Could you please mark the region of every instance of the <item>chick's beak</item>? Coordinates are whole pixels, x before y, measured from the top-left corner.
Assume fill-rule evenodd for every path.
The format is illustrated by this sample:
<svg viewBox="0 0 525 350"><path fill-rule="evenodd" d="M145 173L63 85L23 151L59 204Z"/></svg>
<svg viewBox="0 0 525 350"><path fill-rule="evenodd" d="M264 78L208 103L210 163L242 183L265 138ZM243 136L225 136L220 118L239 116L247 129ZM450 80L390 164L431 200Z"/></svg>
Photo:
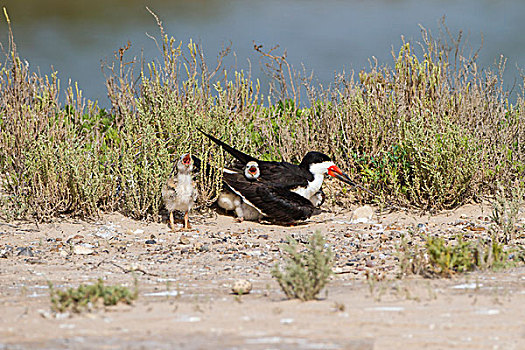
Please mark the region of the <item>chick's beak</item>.
<svg viewBox="0 0 525 350"><path fill-rule="evenodd" d="M353 186L355 186L355 183L343 172L335 165L333 165L328 168L328 175L329 175L338 179L344 182Z"/></svg>
<svg viewBox="0 0 525 350"><path fill-rule="evenodd" d="M189 154L185 154L187 155L183 158L183 164L187 166L189 166L191 162L191 158Z"/></svg>

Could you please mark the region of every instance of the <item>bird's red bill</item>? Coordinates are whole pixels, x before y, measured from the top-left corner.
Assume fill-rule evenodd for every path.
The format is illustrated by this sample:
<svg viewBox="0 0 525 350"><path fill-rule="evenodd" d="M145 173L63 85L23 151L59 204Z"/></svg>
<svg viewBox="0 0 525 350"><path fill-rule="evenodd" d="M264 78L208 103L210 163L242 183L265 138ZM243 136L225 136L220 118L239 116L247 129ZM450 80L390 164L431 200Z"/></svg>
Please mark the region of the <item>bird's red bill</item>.
<svg viewBox="0 0 525 350"><path fill-rule="evenodd" d="M343 172L335 165L333 165L328 168L328 175L329 175L338 179L348 184L353 185L354 185L353 181Z"/></svg>

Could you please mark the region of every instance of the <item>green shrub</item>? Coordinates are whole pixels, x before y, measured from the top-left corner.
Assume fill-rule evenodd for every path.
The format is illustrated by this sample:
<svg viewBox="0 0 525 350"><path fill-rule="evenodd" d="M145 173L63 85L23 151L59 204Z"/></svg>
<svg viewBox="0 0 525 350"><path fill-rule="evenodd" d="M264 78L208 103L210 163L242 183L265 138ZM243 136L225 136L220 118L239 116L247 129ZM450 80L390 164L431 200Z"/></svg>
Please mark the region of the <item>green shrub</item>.
<svg viewBox="0 0 525 350"><path fill-rule="evenodd" d="M493 269L495 270L511 266L514 261L518 261L518 259L509 259L509 254L504 245L498 242L497 238L487 239L480 239L473 241L467 241L461 236L457 236L453 242L446 243L445 239L434 236L427 236L424 240L425 242L423 246L415 245L411 246L407 244L406 237L403 238L399 250L401 275L416 274L428 277L433 277L437 276L446 277L450 277L458 273L463 273L478 270Z"/></svg>
<svg viewBox="0 0 525 350"><path fill-rule="evenodd" d="M333 254L330 248L325 245L325 242L321 234L318 232L311 236L307 251L303 252L298 252L298 245L296 241L289 237L287 244L282 246L283 251L287 254L285 265L281 268L277 263L272 270L272 276L276 279L284 293L289 298L297 298L304 301L313 300L325 286L332 273L333 258Z"/></svg>
<svg viewBox="0 0 525 350"><path fill-rule="evenodd" d="M97 284L87 285L81 285L77 288L69 288L63 291L54 289L53 285L49 282L50 297L53 310L60 312L70 310L74 312L79 313L85 310L97 308L100 303L105 306L110 306L115 305L120 302L131 304L133 300L137 300L138 294L137 282L135 279L135 286L133 291L126 287L120 286L105 286L102 279L98 279Z"/></svg>

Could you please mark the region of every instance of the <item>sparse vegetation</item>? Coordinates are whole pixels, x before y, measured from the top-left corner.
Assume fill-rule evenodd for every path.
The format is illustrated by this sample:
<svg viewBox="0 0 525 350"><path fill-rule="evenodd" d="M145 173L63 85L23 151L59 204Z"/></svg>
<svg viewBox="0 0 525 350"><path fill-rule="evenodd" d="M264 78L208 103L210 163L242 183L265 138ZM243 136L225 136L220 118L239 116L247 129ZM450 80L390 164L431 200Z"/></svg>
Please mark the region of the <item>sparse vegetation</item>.
<svg viewBox="0 0 525 350"><path fill-rule="evenodd" d="M523 185L520 181L508 189L509 194L505 194L505 189L499 185L498 192L492 203L491 223L488 229L488 236L468 240L460 234L448 242L442 237L426 235L419 239L423 244L418 243L418 238L416 233L412 231L401 239L401 243L399 247L399 255L401 275L416 274L428 277L439 276L449 277L457 273L462 273L477 270L491 269L495 270L512 266L524 261L524 248L516 244L518 229L517 224L519 211L523 201Z"/></svg>
<svg viewBox="0 0 525 350"><path fill-rule="evenodd" d="M517 224L518 214L524 199L524 186L521 182L516 185L518 186L510 187L509 190L510 194L506 195L504 188L500 188L493 203L493 208L491 218L493 224L491 227L491 231L498 241L505 244L509 244L515 241L518 229Z"/></svg>
<svg viewBox="0 0 525 350"><path fill-rule="evenodd" d="M495 269L495 270L511 266L516 259L510 259L508 249L493 236L491 239L487 239L465 240L463 236L457 235L454 240L447 243L445 239L435 236L425 236L423 245L421 246L412 240L410 245L407 238L403 237L402 242L399 248L401 275L417 274L427 277L450 277L458 273L463 273L475 270Z"/></svg>
<svg viewBox="0 0 525 350"><path fill-rule="evenodd" d="M297 298L301 300L306 301L315 299L320 292L325 286L332 272L333 255L331 248L327 247L321 233L317 232L311 236L307 250L303 252L299 251L298 243L291 237L288 238L288 243L283 245L282 250L287 254L284 266L275 265L272 271L272 276L276 279L284 293L289 298Z"/></svg>
<svg viewBox="0 0 525 350"><path fill-rule="evenodd" d="M131 304L133 300L137 299L138 295L137 280L135 280L134 290L121 286L105 286L101 278L95 284L87 285L81 285L77 288L69 288L66 290L56 290L52 284L48 282L52 307L53 311L64 312L70 310L74 312L79 313L85 310L91 310L97 308L101 305L106 306L110 306L115 305L120 302Z"/></svg>

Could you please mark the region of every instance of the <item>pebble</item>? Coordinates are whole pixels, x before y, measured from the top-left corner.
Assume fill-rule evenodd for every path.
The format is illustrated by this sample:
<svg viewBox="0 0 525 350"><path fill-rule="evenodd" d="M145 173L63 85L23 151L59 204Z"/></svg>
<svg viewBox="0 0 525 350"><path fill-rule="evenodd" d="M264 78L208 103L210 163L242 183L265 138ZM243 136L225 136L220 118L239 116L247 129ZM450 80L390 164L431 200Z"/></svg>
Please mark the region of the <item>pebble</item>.
<svg viewBox="0 0 525 350"><path fill-rule="evenodd" d="M156 244L156 240L152 239L149 239L145 241L145 244L152 245L152 244Z"/></svg>
<svg viewBox="0 0 525 350"><path fill-rule="evenodd" d="M107 229L100 228L95 232L93 234L94 236L100 238L109 240L115 237L116 233L116 231Z"/></svg>
<svg viewBox="0 0 525 350"><path fill-rule="evenodd" d="M80 245L75 245L73 248L73 253L79 255L89 255L94 253L94 250L91 248Z"/></svg>
<svg viewBox="0 0 525 350"><path fill-rule="evenodd" d="M372 219L374 212L374 211L371 206L365 205L354 210L354 211L352 215L352 223L369 223L373 220Z"/></svg>
<svg viewBox="0 0 525 350"><path fill-rule="evenodd" d="M242 280L238 280L233 284L232 289L232 293L240 295L245 294L249 294L252 289L252 283L247 280L246 280L240 279Z"/></svg>
<svg viewBox="0 0 525 350"><path fill-rule="evenodd" d="M18 250L18 256L24 256L33 257L34 255L33 251L31 247L20 247L16 249Z"/></svg>
<svg viewBox="0 0 525 350"><path fill-rule="evenodd" d="M8 258L12 253L12 247L6 246L7 247L1 250L0 251L0 258Z"/></svg>
<svg viewBox="0 0 525 350"><path fill-rule="evenodd" d="M179 241L180 244L186 245L190 243L190 239L187 236L181 235Z"/></svg>
<svg viewBox="0 0 525 350"><path fill-rule="evenodd" d="M74 241L82 241L84 238L85 237L79 234L75 234L68 237L66 241L68 243L72 243Z"/></svg>

